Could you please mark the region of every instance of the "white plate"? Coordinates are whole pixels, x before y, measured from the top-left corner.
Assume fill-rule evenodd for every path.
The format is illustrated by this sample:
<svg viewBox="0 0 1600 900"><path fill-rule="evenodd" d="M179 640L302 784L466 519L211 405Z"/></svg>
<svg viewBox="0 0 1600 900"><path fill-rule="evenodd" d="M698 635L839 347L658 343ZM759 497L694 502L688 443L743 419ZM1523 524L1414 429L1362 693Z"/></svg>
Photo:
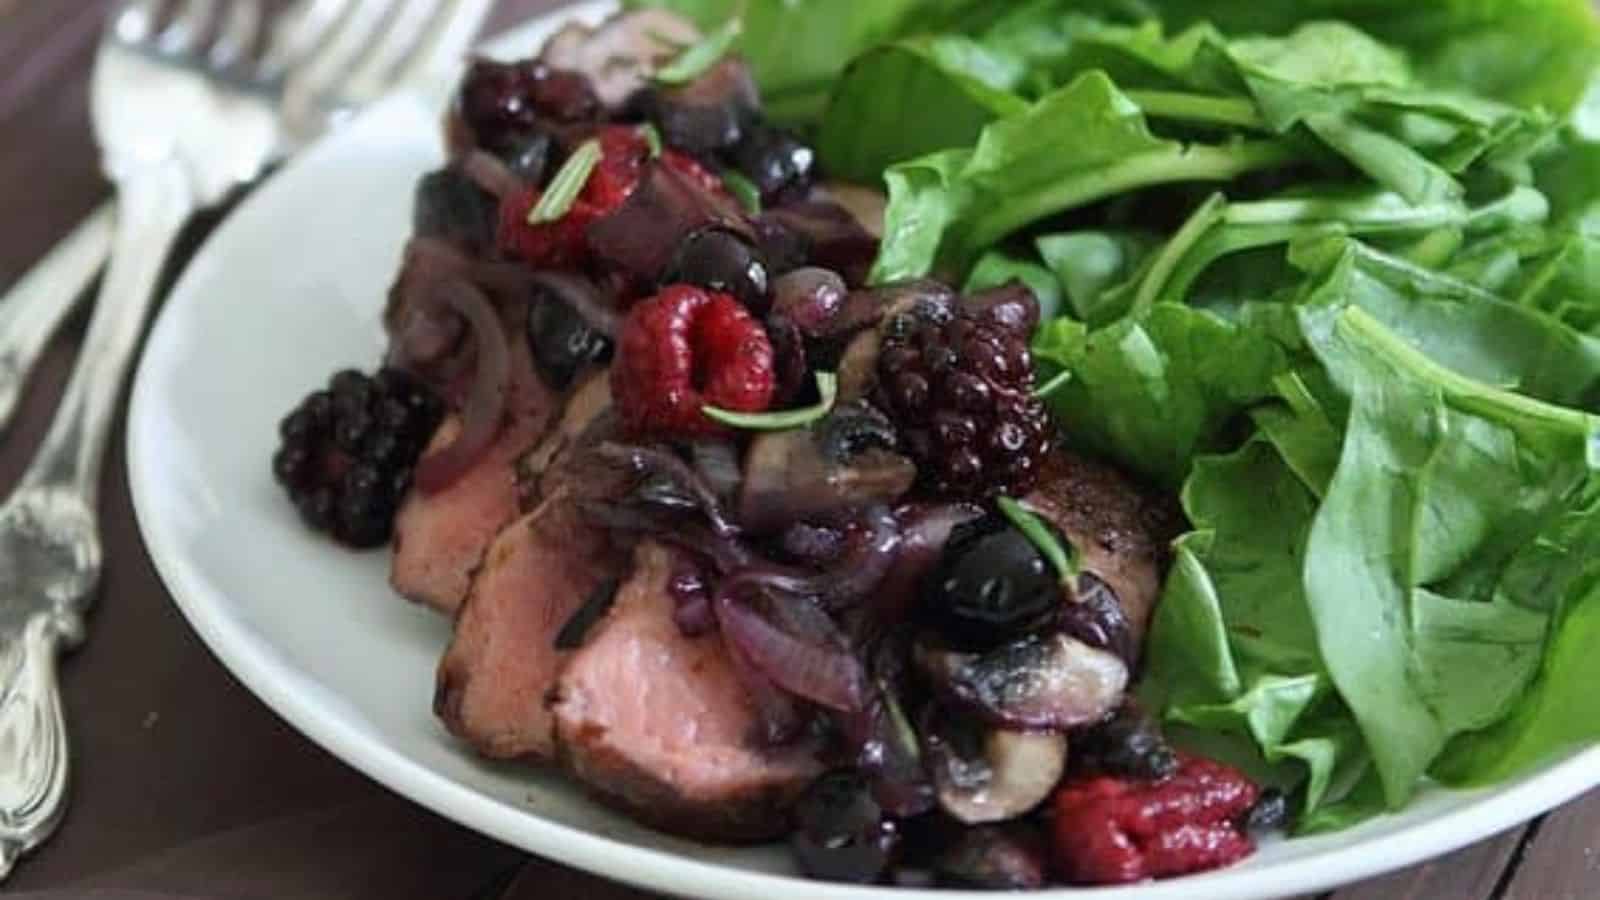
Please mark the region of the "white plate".
<svg viewBox="0 0 1600 900"><path fill-rule="evenodd" d="M484 764L448 736L430 712L435 664L447 637L447 622L393 596L386 583L387 554L350 555L303 531L269 474L278 417L337 367L373 365L383 345L378 315L407 233L413 182L440 160L435 98L399 97L381 104L280 173L227 220L183 275L149 339L134 388L129 429L129 468L137 514L151 555L182 610L216 655L260 698L306 735L379 782L462 824L551 859L655 890L718 900L812 900L822 888L792 876L781 850L716 848L661 836L596 806L560 777L522 767ZM1320 890L1444 853L1525 820L1600 783L1600 749L1590 749L1498 789L1470 793L1428 792L1403 812L1337 835L1275 843L1234 869L1162 883L1098 891L1097 898L1261 898ZM829 886L829 898L985 897L990 895ZM547 18L509 35L493 47L504 54L534 49L559 21ZM590 4L561 14L595 18L606 7ZM1043 897L1080 893L1062 888Z"/></svg>

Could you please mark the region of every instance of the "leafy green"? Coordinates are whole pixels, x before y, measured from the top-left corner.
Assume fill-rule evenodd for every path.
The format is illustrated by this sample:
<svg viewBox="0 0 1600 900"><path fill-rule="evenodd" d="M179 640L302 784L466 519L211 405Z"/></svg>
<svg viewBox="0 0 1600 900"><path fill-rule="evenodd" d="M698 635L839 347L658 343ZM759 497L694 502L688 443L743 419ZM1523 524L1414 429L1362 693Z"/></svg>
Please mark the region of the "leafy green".
<svg viewBox="0 0 1600 900"><path fill-rule="evenodd" d="M1345 828L1407 801L1425 775L1465 785L1508 778L1600 737L1600 667L1592 650L1600 631L1600 233L1600 25L1587 0L1452 0L1407 4L1365 0L906 0L846 6L834 0L666 0L710 29L745 6L741 44L778 116L814 129L825 171L888 190L884 235L872 280L938 275L976 292L1018 278L1041 298L1034 377L1067 442L1180 496L1192 530L1177 540L1147 641L1141 694L1181 735L1224 753L1243 748L1252 772L1298 790L1301 833Z"/></svg>
<svg viewBox="0 0 1600 900"><path fill-rule="evenodd" d="M1034 341L1034 355L1049 371L1068 370L1074 378L1049 398L1050 407L1066 422L1071 422L1074 439L1087 448L1113 458L1139 474L1171 487L1181 485L1195 454L1213 448L1229 418L1273 393L1273 378L1288 368L1284 352L1273 340L1207 312L1180 305L1158 303L1144 315L1091 331L1078 322L1062 318L1046 324Z"/></svg>
<svg viewBox="0 0 1600 900"><path fill-rule="evenodd" d="M963 269L978 251L1030 222L1125 191L1163 183L1226 180L1254 170L1282 165L1293 157L1289 147L1272 141L1236 141L1221 145L1187 144L1154 136L1140 111L1102 72L1089 72L1036 102L1025 113L996 121L983 129L974 148L944 151L895 165L885 173L889 194L884 243L871 277L878 282L929 274L943 261Z"/></svg>
<svg viewBox="0 0 1600 900"><path fill-rule="evenodd" d="M1453 735L1490 725L1504 716L1536 670L1551 610L1546 598L1518 596L1497 584L1497 573L1562 513L1589 476L1588 451L1600 420L1488 387L1441 368L1356 307L1337 312L1313 308L1303 314L1307 336L1318 357L1352 400L1340 464L1312 524L1305 555L1305 587L1325 665L1363 731L1391 807L1402 804Z"/></svg>
<svg viewBox="0 0 1600 900"><path fill-rule="evenodd" d="M994 61L985 56L981 45L953 35L902 40L875 48L853 62L834 89L816 143L822 162L836 177L874 183L889 165L936 151L971 145L983 127L996 119L1025 111L1027 102L992 85ZM927 109L939 109L939 116L926 115Z"/></svg>
<svg viewBox="0 0 1600 900"><path fill-rule="evenodd" d="M744 26L734 46L749 62L761 88L767 113L785 121L804 121L821 112L834 79L855 56L884 40L905 32L929 3L925 0L874 0L868 4L856 0L627 0L625 7L661 6L685 15L707 33L738 17Z"/></svg>

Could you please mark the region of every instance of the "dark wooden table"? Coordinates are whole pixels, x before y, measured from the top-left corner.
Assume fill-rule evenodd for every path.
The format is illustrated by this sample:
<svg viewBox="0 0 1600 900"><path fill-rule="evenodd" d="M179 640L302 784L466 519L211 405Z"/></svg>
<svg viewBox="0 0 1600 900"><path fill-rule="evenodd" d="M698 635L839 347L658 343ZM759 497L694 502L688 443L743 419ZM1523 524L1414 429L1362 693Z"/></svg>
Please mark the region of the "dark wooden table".
<svg viewBox="0 0 1600 900"><path fill-rule="evenodd" d="M641 900L648 895L537 860L446 822L384 790L291 731L217 664L177 613L142 547L130 507L119 428L107 466L102 514L107 545L104 585L87 647L66 661L63 677L76 761L74 805L61 833L22 866L7 888L14 891L145 891L190 897L423 900L583 897L587 900ZM106 195L88 130L85 81L106 0L0 0L0 197L0 285L9 284ZM1427 865L1326 895L1334 900L1411 900L1415 898L1554 900L1600 897L1600 792L1534 822ZM57 339L12 431L0 450L0 487L10 487L41 435L82 335L78 320ZM503 26L559 0L502 0L495 24Z"/></svg>

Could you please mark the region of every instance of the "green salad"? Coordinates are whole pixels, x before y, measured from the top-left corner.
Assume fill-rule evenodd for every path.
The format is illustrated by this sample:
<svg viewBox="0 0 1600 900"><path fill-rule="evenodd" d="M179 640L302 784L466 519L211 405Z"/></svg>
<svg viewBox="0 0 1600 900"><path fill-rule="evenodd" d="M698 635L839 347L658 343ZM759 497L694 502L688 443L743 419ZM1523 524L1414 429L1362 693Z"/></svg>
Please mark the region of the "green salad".
<svg viewBox="0 0 1600 900"><path fill-rule="evenodd" d="M809 0L659 0L710 30L740 16L737 45L754 68L770 112L813 136L828 176L881 187L889 197L875 282L933 274L974 289L1020 278L1038 294L1045 316L1032 345L1040 383L1071 442L1180 495L1192 529L1179 540L1149 641L1142 693L1147 705L1194 739L1247 751L1263 777L1301 788L1300 831L1340 828L1405 804L1428 779L1467 786L1508 778L1600 734L1600 351L1600 27L1586 0L1308 0L1304 2Z"/></svg>

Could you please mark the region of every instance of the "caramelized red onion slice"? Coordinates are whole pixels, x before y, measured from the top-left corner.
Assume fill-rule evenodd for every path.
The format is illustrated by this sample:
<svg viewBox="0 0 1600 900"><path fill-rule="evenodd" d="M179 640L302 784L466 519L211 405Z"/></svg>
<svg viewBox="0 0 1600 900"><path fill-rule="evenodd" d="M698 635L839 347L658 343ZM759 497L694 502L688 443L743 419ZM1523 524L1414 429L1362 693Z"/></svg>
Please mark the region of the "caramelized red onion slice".
<svg viewBox="0 0 1600 900"><path fill-rule="evenodd" d="M755 595L762 604L761 609L745 598L754 586L736 576L727 580L718 588L714 602L723 637L766 678L786 692L840 713L862 710L867 698L867 680L860 662L852 654L842 633L827 613L807 599Z"/></svg>
<svg viewBox="0 0 1600 900"><path fill-rule="evenodd" d="M974 504L954 503L950 504L912 504L901 507L895 514L901 526L901 540L893 564L873 593L873 610L878 622L891 625L908 619L917 598L923 578L936 564L951 533L957 525L977 519L983 515L982 509Z"/></svg>
<svg viewBox="0 0 1600 900"><path fill-rule="evenodd" d="M464 318L473 336L477 359L477 365L465 404L460 433L450 445L421 459L415 469L415 484L425 493L435 493L451 485L481 457L496 437L505 411L509 388L510 352L507 337L497 312L482 291L465 280L453 278L440 281L434 289L436 300Z"/></svg>
<svg viewBox="0 0 1600 900"><path fill-rule="evenodd" d="M725 514L720 500L713 489L699 476L697 472L670 450L660 447L604 442L593 450L596 459L630 471L637 476L660 479L664 487L669 488L685 501L699 508L715 534L722 537L730 537L738 534L740 530Z"/></svg>
<svg viewBox="0 0 1600 900"><path fill-rule="evenodd" d="M879 506L868 509L860 521L866 532L848 548L843 556L820 573L802 574L781 566L754 567L738 573L733 578L745 586L773 591L788 595L812 598L828 609L839 609L864 597L874 589L893 564L900 537L898 523L886 507Z"/></svg>
<svg viewBox="0 0 1600 900"><path fill-rule="evenodd" d="M525 188L527 184L501 159L481 149L472 149L461 159L461 167L464 174L482 189L497 198L503 199Z"/></svg>
<svg viewBox="0 0 1600 900"><path fill-rule="evenodd" d="M542 270L523 274L528 284L535 289L543 291L573 309L591 329L608 337L614 337L620 325L620 316L595 284L587 278L567 272L548 270Z"/></svg>

